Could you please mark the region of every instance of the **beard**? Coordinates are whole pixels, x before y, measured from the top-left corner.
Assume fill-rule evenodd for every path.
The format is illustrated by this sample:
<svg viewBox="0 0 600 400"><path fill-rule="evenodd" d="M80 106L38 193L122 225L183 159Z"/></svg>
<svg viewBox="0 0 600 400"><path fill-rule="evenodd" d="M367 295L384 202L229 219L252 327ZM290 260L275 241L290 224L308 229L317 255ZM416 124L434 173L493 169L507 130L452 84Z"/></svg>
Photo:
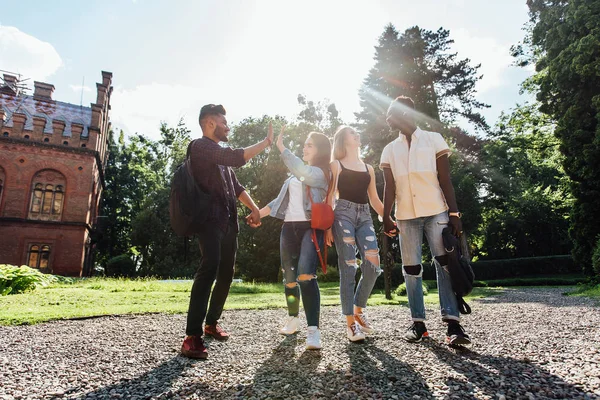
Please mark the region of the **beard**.
<svg viewBox="0 0 600 400"><path fill-rule="evenodd" d="M228 142L228 139L227 134L224 128L220 126L217 126L214 133L215 137L219 139L220 141L224 142Z"/></svg>

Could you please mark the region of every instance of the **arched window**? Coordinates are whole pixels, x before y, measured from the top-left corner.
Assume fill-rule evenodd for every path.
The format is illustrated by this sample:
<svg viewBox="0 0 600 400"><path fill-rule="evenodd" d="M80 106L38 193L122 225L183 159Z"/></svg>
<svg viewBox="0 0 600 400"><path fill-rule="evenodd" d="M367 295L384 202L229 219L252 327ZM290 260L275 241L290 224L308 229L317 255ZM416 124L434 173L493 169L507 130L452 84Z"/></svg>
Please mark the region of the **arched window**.
<svg viewBox="0 0 600 400"><path fill-rule="evenodd" d="M42 140L45 142L49 142L49 137L48 139L47 137Z"/></svg>
<svg viewBox="0 0 600 400"><path fill-rule="evenodd" d="M43 272L50 272L50 261L51 245L35 243L29 245L27 257L27 264L29 267L39 269Z"/></svg>
<svg viewBox="0 0 600 400"><path fill-rule="evenodd" d="M63 141L63 145L68 146L68 141Z"/></svg>
<svg viewBox="0 0 600 400"><path fill-rule="evenodd" d="M83 148L86 148L86 144L84 143L85 144L81 144L82 149Z"/></svg>
<svg viewBox="0 0 600 400"><path fill-rule="evenodd" d="M38 183L35 186L32 198L31 211L35 213L39 213L41 209L42 200L43 196L43 185Z"/></svg>
<svg viewBox="0 0 600 400"><path fill-rule="evenodd" d="M9 132L4 132L3 135L3 137L9 137Z"/></svg>
<svg viewBox="0 0 600 400"><path fill-rule="evenodd" d="M59 221L62 215L64 200L66 180L63 175L56 171L50 170L45 170L37 173L34 177L32 188L31 200L29 210L29 219Z"/></svg>
<svg viewBox="0 0 600 400"><path fill-rule="evenodd" d="M30 138L30 136L28 135L24 135L24 139L25 139L29 140Z"/></svg>

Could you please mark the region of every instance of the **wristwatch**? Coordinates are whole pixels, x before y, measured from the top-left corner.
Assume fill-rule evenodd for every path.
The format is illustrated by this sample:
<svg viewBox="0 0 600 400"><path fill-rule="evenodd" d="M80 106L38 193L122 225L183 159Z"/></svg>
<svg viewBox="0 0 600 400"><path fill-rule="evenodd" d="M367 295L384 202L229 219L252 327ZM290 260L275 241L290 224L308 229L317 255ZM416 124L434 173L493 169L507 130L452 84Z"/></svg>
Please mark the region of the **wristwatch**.
<svg viewBox="0 0 600 400"><path fill-rule="evenodd" d="M460 218L458 219L462 218L462 213L457 211L458 212L449 212L449 216L452 216Z"/></svg>

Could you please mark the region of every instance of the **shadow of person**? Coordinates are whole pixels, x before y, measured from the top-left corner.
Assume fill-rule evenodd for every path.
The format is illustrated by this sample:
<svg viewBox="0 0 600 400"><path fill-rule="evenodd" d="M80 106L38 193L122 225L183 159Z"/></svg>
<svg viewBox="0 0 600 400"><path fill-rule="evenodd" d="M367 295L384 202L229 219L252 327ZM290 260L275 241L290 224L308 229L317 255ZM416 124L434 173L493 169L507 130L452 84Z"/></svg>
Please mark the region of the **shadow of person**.
<svg viewBox="0 0 600 400"><path fill-rule="evenodd" d="M394 398L392 396L402 399L407 398L434 398L421 374L415 370L410 364L401 361L393 355L383 350L377 346L378 337L368 337L364 343L348 343L345 348L350 360L349 370L346 374L350 381L355 381L355 387L366 389L368 397Z"/></svg>
<svg viewBox="0 0 600 400"><path fill-rule="evenodd" d="M220 398L227 398L242 399L251 397L275 399L285 399L300 395L304 389L310 387L309 378L316 370L321 360L321 351L305 350L298 357L299 347L298 334L286 336L272 351L270 355L258 368L250 384L240 384L232 388L228 388L220 393Z"/></svg>
<svg viewBox="0 0 600 400"><path fill-rule="evenodd" d="M549 372L527 359L517 359L509 357L481 354L463 347L453 348L435 341L428 341L425 345L442 362L446 364L457 373L447 377L446 382L449 397L457 396L461 398L486 395L496 399L502 396L506 398L535 398L580 399L595 398L594 393L586 393L576 386L565 381L560 377Z"/></svg>
<svg viewBox="0 0 600 400"><path fill-rule="evenodd" d="M121 382L99 388L91 392L83 394L75 398L88 399L113 399L117 398L128 399L139 399L154 398L157 396L168 397L175 391L180 391L180 388L173 388L174 382L183 375L186 375L187 370L193 368L198 363L203 363L203 361L192 360L178 355L161 364L155 368L133 379L121 379ZM217 395L207 384L199 383L189 388L189 394L193 393L197 391L210 398L213 395Z"/></svg>

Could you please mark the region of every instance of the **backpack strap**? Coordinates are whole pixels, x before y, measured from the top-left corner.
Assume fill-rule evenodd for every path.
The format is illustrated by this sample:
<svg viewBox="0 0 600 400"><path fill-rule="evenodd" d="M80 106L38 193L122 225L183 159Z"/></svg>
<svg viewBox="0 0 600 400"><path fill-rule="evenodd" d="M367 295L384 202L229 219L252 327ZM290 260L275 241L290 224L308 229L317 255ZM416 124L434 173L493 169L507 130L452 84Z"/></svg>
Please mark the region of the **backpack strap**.
<svg viewBox="0 0 600 400"><path fill-rule="evenodd" d="M456 296L457 300L457 302L460 314L471 314L471 307L467 304L462 296Z"/></svg>

